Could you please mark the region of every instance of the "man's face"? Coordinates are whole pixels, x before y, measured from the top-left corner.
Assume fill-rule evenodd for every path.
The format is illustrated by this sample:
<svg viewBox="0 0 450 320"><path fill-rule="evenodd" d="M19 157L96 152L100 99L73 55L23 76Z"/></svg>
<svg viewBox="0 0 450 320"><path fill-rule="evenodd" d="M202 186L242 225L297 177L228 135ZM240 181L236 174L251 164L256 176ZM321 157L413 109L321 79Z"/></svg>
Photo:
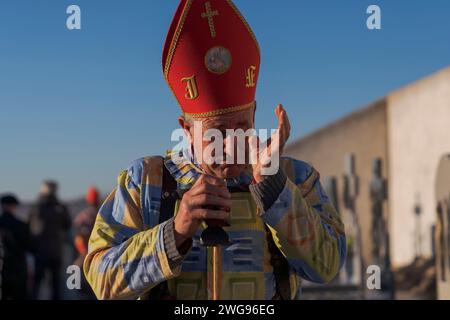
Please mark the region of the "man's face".
<svg viewBox="0 0 450 320"><path fill-rule="evenodd" d="M10 204L6 205L7 204L3 205L2 206L2 210L3 212L7 212L13 215L17 214L18 206L14 204Z"/></svg>
<svg viewBox="0 0 450 320"><path fill-rule="evenodd" d="M223 142L223 164L216 163L210 164L204 160L204 154L198 154L194 150L194 155L204 171L208 174L221 178L237 178L247 168L247 164L239 164L237 157L238 156L237 147L237 139L226 138L226 133L227 129L235 130L242 129L244 132L250 129L254 128L254 118L255 108L245 110L226 114L215 117L194 119L201 123L202 133L195 130L192 121L186 121L182 118L179 119L181 125L187 132L192 143L196 142L200 145L202 150L213 150L213 148L207 148L215 141L205 141L201 135L206 133L210 129L216 129L222 132ZM225 163L227 154L233 154L233 159L232 164ZM230 153L232 145L234 148L234 152ZM246 144L245 151L249 150ZM246 163L248 160L248 156L246 156ZM213 153L212 156L218 156Z"/></svg>

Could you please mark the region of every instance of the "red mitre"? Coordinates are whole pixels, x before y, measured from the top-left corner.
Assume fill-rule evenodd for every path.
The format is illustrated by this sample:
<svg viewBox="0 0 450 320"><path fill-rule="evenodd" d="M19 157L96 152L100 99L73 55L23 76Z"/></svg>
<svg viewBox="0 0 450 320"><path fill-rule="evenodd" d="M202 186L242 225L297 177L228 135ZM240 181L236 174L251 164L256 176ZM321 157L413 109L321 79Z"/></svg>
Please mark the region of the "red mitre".
<svg viewBox="0 0 450 320"><path fill-rule="evenodd" d="M260 55L259 46L251 29L231 0L181 0L173 20L164 46L162 63L164 75L167 81L184 113L194 117L208 117L246 109L254 106L256 89L260 65Z"/></svg>

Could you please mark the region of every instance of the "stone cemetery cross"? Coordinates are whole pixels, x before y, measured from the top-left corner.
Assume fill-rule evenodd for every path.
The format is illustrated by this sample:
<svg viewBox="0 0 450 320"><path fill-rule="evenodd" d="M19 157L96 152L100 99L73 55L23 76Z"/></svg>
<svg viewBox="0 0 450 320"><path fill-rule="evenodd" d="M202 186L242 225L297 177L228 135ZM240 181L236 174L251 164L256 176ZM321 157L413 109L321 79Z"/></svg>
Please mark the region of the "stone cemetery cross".
<svg viewBox="0 0 450 320"><path fill-rule="evenodd" d="M338 199L337 179L333 176L329 176L331 177L326 177L324 180L324 188L326 193L330 199L331 202L339 215L340 213Z"/></svg>
<svg viewBox="0 0 450 320"><path fill-rule="evenodd" d="M422 240L421 225L422 207L420 199L420 195L418 192L416 195L415 206L414 205L415 223L414 239L415 247L415 258L417 259L421 257L422 255Z"/></svg>
<svg viewBox="0 0 450 320"><path fill-rule="evenodd" d="M355 258L359 258L359 262L360 282L361 287L363 296L364 296L365 280L365 266L364 259L362 251L362 241L361 228L360 228L358 216L356 212L356 200L359 193L359 178L356 173L356 162L354 154L348 154L345 158L344 190L344 204L345 208L349 211L351 216L353 220L353 224L356 230L356 240L357 250L355 250Z"/></svg>
<svg viewBox="0 0 450 320"><path fill-rule="evenodd" d="M372 220L372 258L374 263L380 267L382 271L381 278L381 285L382 289L390 293L390 299L394 299L395 289L393 274L391 270L390 249L390 239L387 224L383 210L383 205L387 197L387 180L382 177L382 158L375 158L372 164L372 171L373 175L370 184L370 192Z"/></svg>
<svg viewBox="0 0 450 320"><path fill-rule="evenodd" d="M372 215L372 258L375 263L381 266L385 266L386 262L388 248L386 248L387 227L383 210L383 204L387 197L387 181L382 176L382 160L378 158L373 161L372 170L373 175L370 184L370 192Z"/></svg>

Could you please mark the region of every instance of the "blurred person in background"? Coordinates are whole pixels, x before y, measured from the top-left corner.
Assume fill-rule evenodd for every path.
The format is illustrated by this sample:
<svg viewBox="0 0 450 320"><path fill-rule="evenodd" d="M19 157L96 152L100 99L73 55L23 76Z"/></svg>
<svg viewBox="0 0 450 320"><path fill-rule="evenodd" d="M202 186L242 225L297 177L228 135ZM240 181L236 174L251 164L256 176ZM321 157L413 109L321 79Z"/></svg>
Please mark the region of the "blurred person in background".
<svg viewBox="0 0 450 320"><path fill-rule="evenodd" d="M74 263L82 269L84 261L88 251L88 244L90 235L94 226L100 202L98 189L94 187L90 187L87 192L86 197L87 208L78 213L74 221L74 227L75 231L74 244L77 254L78 255ZM80 293L82 299L95 299L95 296L83 273Z"/></svg>
<svg viewBox="0 0 450 320"><path fill-rule="evenodd" d="M0 300L2 300L2 272L3 268L4 254L4 250L3 246L1 230L0 231Z"/></svg>
<svg viewBox="0 0 450 320"><path fill-rule="evenodd" d="M20 220L16 217L18 207L20 204L17 198L12 195L4 195L0 201L2 214L0 218L0 232L2 236L2 242L4 246L4 260L2 274L3 283L2 284L2 300L24 300L28 299L27 284L28 272L26 256L27 252L31 252L32 250L29 228L28 224Z"/></svg>
<svg viewBox="0 0 450 320"><path fill-rule="evenodd" d="M37 203L31 208L30 215L30 225L31 231L36 248L34 285L33 290L33 295L34 299L38 299L42 281L47 271L49 271L51 278L51 285L52 297L55 301L60 299L60 281L63 253L63 248L66 237L71 225L71 219L66 206L60 203L57 196L57 183L53 181L47 181L42 184L39 197Z"/></svg>

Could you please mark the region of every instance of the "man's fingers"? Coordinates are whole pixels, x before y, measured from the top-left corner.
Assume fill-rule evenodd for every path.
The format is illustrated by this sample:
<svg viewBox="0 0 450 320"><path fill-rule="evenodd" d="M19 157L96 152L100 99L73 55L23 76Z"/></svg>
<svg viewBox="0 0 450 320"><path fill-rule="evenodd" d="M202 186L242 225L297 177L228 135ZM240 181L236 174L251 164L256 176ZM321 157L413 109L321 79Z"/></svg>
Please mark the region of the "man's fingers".
<svg viewBox="0 0 450 320"><path fill-rule="evenodd" d="M289 118L286 111L284 110L283 109L282 115L283 131L283 135L285 139L285 142L289 137L291 128L291 124L290 123Z"/></svg>
<svg viewBox="0 0 450 320"><path fill-rule="evenodd" d="M283 109L283 106L280 104L276 107L275 112L275 113L278 119L280 116L280 114Z"/></svg>
<svg viewBox="0 0 450 320"><path fill-rule="evenodd" d="M204 209L199 209L201 208L191 211L192 216L196 219L201 220L224 220L228 218L230 214L231 213L224 211L220 210Z"/></svg>
<svg viewBox="0 0 450 320"><path fill-rule="evenodd" d="M202 174L199 179L198 178L195 184L195 185L199 185L207 183L212 184L210 185L222 186L226 187L226 183L225 183L224 179L218 178L210 175Z"/></svg>
<svg viewBox="0 0 450 320"><path fill-rule="evenodd" d="M199 194L201 195L193 196L190 200L188 205L192 208L200 208L215 207L227 209L229 211L231 207L231 200L229 199L224 199L224 198L209 194Z"/></svg>
<svg viewBox="0 0 450 320"><path fill-rule="evenodd" d="M226 187L226 183L224 179L219 178L209 175L204 175L204 181L209 184L219 186Z"/></svg>
<svg viewBox="0 0 450 320"><path fill-rule="evenodd" d="M256 136L250 136L248 145L249 147L249 157L250 155L249 162L250 164L254 164L258 163L259 153L260 153L259 146L259 140L258 136L254 135Z"/></svg>
<svg viewBox="0 0 450 320"><path fill-rule="evenodd" d="M202 194L207 194L214 195L225 198L226 199L230 199L231 195L227 188L224 186L218 186L207 183L203 183L196 186L191 189L190 194L192 196L196 196Z"/></svg>
<svg viewBox="0 0 450 320"><path fill-rule="evenodd" d="M281 104L276 108L275 114L276 113L278 119L279 141L279 146L283 147L287 141L290 135L291 125L286 111Z"/></svg>
<svg viewBox="0 0 450 320"><path fill-rule="evenodd" d="M285 119L287 126L286 126L288 130L289 134L290 133L291 127L290 121L286 111L285 112Z"/></svg>
<svg viewBox="0 0 450 320"><path fill-rule="evenodd" d="M280 140L279 131L278 131L272 135L267 141L267 144L264 149L259 155L260 159L259 158L259 163L264 167L265 167L270 165L272 161L274 156L279 156L280 146Z"/></svg>
<svg viewBox="0 0 450 320"><path fill-rule="evenodd" d="M281 131L285 129L287 124L287 114L282 105L279 105L276 110L278 111L276 111L278 122L278 129Z"/></svg>

